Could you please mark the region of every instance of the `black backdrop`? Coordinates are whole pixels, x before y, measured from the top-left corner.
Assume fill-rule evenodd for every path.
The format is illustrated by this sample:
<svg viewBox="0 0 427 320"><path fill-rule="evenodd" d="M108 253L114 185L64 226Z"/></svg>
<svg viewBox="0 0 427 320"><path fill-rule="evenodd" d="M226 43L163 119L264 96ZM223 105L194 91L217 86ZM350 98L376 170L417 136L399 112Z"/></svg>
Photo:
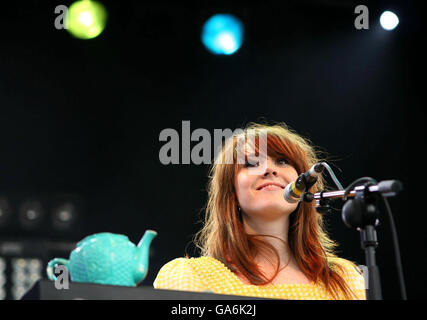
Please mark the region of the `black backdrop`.
<svg viewBox="0 0 427 320"><path fill-rule="evenodd" d="M424 56L416 47L425 37L419 29L418 6L413 2L378 1L365 3L370 11L370 30L355 30L354 25L356 1L222 2L217 3L152 1L103 1L109 13L107 28L98 38L85 41L73 38L64 30L56 30L54 8L60 4L71 5L70 1L34 1L10 3L0 11L1 40L0 45L0 195L18 202L28 196L43 198L61 194L77 195L83 202L77 228L67 234L52 231L48 224L35 231L27 231L12 223L1 229L1 237L65 239L76 241L89 234L105 231L125 234L136 243L147 228L156 229L160 235L153 241L149 274L143 284L151 285L160 267L169 260L186 254L196 255L190 243L193 235L200 227L200 211L206 202L207 165L162 165L159 160L159 133L166 128L174 128L181 134L181 121L191 120L191 129L204 128L212 133L215 128L234 130L250 121L283 121L328 152L334 160L333 168L342 184L347 185L360 176L370 176L378 180L400 179L406 190L390 201L398 229L403 264L409 298L424 298L425 276L422 270L425 249L423 191L418 182L423 179L424 117L420 96L421 80L416 77ZM245 27L245 42L238 52L230 56L213 56L200 43L200 32L205 19L218 12L233 13L241 19ZM377 260L381 272L384 298L400 298L388 219L382 209ZM327 216L328 230L340 244L339 251L342 257L365 263L358 233L345 227L338 212ZM395 9L401 20L397 30L386 32L378 26L378 15L385 9Z"/></svg>

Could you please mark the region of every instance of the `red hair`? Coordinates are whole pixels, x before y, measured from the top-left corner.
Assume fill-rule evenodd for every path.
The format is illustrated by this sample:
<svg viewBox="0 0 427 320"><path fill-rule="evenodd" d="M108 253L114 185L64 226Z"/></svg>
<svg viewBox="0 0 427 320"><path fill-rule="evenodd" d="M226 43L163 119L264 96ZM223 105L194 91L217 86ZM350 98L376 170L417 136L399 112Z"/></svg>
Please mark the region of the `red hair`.
<svg viewBox="0 0 427 320"><path fill-rule="evenodd" d="M219 260L231 270L245 276L254 285L264 285L269 283L278 275L280 262L278 251L267 242L261 238L269 235L250 235L245 232L241 216L239 212L234 180L239 168L237 163L238 143L255 132L255 136L259 138L259 132L267 133L267 155L273 158L283 157L287 159L289 164L300 174L306 171L319 160L315 151L308 139L303 138L290 129L283 123L269 125L250 123L242 132L235 134L227 140L211 168L209 173L208 196L204 226L196 235L195 243L204 256L210 256ZM334 248L338 245L329 238L324 228L322 216L315 211L314 204L303 202L298 207L289 217L288 245L298 265L307 278L314 282L322 282L333 297L338 298L341 292L346 299L350 299L355 296L339 272L345 271L338 262L338 258L334 253ZM268 252L277 258L276 271L272 278L267 278L259 269L253 258L259 253L269 258ZM324 182L321 177L309 192L315 192L323 188ZM233 163L226 163L225 158L231 151ZM255 139L255 150L259 152L259 139Z"/></svg>

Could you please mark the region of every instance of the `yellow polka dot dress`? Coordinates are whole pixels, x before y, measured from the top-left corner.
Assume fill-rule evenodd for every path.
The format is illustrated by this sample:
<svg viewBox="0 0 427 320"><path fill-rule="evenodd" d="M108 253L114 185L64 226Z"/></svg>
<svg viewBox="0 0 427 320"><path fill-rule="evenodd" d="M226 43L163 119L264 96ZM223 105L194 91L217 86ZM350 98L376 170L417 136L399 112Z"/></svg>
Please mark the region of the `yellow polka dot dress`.
<svg viewBox="0 0 427 320"><path fill-rule="evenodd" d="M309 300L329 300L334 298L327 291L322 283L296 284L270 284L261 286L245 284L229 269L220 261L211 257L200 257L198 258L177 258L164 265L160 270L153 284L154 288L161 289L179 290L200 292L207 291L219 294L223 294L243 296L250 296L276 299ZM364 279L359 270L355 269L351 263L344 259L339 259L346 272L342 275L349 286L358 298L356 299L366 300L365 292Z"/></svg>

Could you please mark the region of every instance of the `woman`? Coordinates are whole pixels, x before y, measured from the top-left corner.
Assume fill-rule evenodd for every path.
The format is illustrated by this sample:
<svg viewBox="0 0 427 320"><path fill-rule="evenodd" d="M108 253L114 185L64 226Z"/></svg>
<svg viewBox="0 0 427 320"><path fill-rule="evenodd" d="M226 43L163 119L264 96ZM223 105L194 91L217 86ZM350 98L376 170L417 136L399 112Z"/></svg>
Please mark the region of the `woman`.
<svg viewBox="0 0 427 320"><path fill-rule="evenodd" d="M323 230L322 216L315 211L314 203L303 202L298 204L289 203L283 199L284 188L301 174L319 161L316 152L307 139L301 137L282 123L270 125L252 123L244 130L228 139L211 168L208 189L209 196L206 211L204 228L196 235L195 243L201 250L202 256L198 258L176 258L162 267L154 282L154 288L196 291L209 291L213 293L288 299L365 299L364 277L354 263L337 257L333 250L336 245ZM310 191L324 190L321 176ZM224 161L231 157L233 161Z"/></svg>

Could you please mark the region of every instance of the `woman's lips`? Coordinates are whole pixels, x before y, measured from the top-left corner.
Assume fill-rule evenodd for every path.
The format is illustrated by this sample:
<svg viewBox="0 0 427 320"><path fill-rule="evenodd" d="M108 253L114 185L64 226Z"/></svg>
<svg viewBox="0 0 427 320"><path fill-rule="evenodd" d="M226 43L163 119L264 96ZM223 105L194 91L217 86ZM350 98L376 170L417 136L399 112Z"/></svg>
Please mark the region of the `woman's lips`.
<svg viewBox="0 0 427 320"><path fill-rule="evenodd" d="M282 190L283 190L282 188L276 185L268 185L266 186L265 186L260 189L259 190L259 191L263 190L267 191Z"/></svg>
<svg viewBox="0 0 427 320"><path fill-rule="evenodd" d="M285 186L281 183L274 181L267 181L261 184L256 188L258 191L263 190L272 190L285 189Z"/></svg>

